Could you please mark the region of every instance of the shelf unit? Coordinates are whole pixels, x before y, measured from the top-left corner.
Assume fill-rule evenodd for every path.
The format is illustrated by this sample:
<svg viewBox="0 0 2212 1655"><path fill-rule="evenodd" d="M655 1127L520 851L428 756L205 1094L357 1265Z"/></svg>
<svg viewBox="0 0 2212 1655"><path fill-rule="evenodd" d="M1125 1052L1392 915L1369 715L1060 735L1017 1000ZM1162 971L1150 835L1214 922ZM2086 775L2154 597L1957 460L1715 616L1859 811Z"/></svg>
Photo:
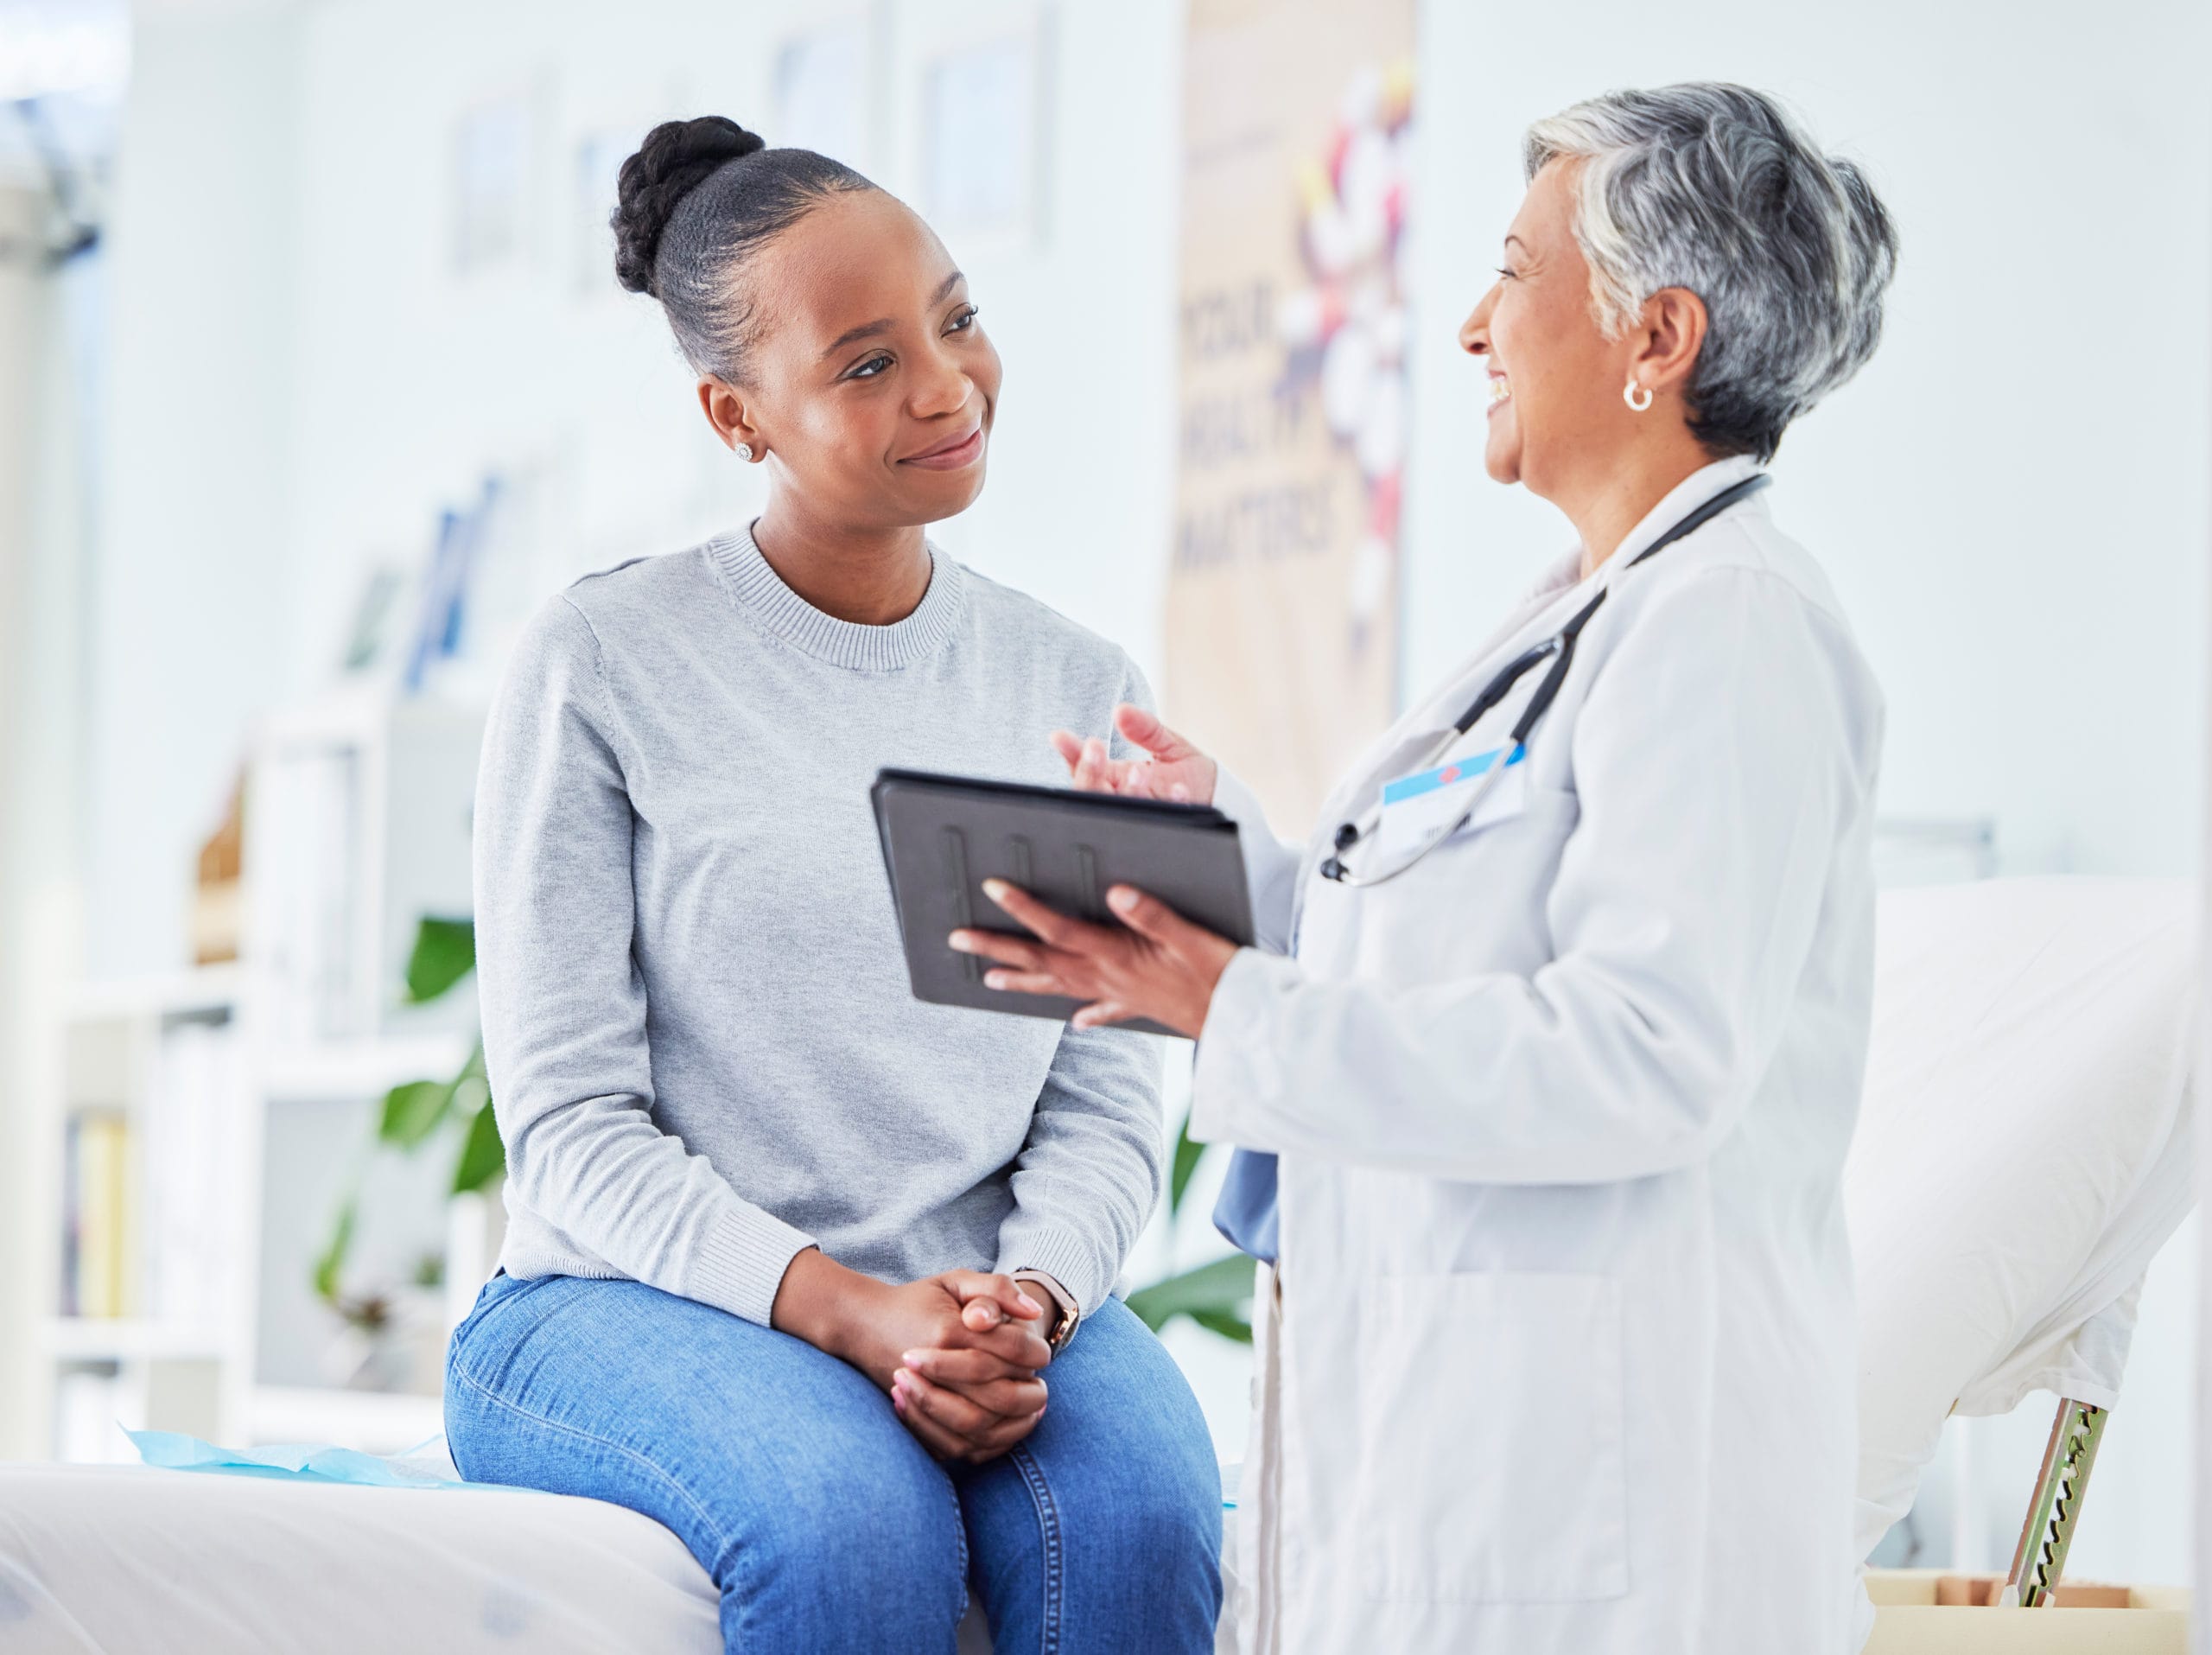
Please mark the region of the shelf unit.
<svg viewBox="0 0 2212 1655"><path fill-rule="evenodd" d="M357 692L272 720L257 735L249 767L245 962L87 985L60 995L24 1149L48 1174L31 1179L34 1308L27 1333L35 1416L51 1421L48 1453L73 1460L133 1458L117 1426L181 1431L229 1444L329 1441L379 1454L410 1448L439 1431L434 1363L404 1365L420 1390L385 1392L315 1381L347 1346L346 1324L308 1291L306 1279L339 1205L325 1187L361 1189L378 1100L395 1084L457 1073L474 1036L473 992L420 1009L401 1003L406 950L420 914L467 913L468 812L481 710ZM415 1172L410 1249L442 1264L442 1287L410 1288L385 1259L365 1285L392 1295L423 1348L461 1318L497 1257L498 1194L442 1200L442 1167ZM319 800L301 786L302 776L343 780L341 790Z"/></svg>

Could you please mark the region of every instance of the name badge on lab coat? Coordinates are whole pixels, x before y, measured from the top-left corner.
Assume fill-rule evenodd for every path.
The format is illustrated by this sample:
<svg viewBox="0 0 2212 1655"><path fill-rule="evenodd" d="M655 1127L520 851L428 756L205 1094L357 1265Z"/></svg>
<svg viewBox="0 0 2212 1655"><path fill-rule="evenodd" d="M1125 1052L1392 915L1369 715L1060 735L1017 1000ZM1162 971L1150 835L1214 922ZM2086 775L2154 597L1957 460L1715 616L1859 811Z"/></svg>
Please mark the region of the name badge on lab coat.
<svg viewBox="0 0 2212 1655"><path fill-rule="evenodd" d="M1384 861L1410 854L1452 827L1479 784L1507 750L1503 748L1465 756L1384 783L1376 852ZM1525 752L1516 752L1506 773L1490 791L1467 827L1479 828L1519 813L1525 807Z"/></svg>

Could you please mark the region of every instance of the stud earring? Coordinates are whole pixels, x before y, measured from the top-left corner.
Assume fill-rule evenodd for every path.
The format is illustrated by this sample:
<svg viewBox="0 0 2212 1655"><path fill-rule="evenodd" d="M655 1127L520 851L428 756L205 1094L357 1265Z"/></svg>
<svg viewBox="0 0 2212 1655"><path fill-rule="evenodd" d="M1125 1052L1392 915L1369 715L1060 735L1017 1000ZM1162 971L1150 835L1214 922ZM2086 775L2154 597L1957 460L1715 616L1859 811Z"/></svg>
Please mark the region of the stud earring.
<svg viewBox="0 0 2212 1655"><path fill-rule="evenodd" d="M741 443L734 445L733 451L736 459L741 462L750 462L753 457L753 450L748 444Z"/></svg>
<svg viewBox="0 0 2212 1655"><path fill-rule="evenodd" d="M1641 412L1648 411L1652 404L1654 394L1651 390L1631 379L1624 387L1623 394L1627 406L1633 411Z"/></svg>

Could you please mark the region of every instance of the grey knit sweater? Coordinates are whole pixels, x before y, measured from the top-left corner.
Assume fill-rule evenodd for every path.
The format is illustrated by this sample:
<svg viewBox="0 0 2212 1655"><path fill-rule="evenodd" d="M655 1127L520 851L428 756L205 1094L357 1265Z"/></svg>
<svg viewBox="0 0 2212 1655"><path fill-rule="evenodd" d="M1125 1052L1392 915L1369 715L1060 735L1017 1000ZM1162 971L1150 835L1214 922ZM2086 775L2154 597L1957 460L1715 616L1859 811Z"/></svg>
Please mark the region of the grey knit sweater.
<svg viewBox="0 0 2212 1655"><path fill-rule="evenodd" d="M1055 726L1103 733L1116 699L1145 700L1143 682L1119 649L938 552L923 603L893 626L849 624L808 606L741 534L587 577L544 606L520 640L494 702L481 761L475 812L475 894L482 1010L489 1071L509 1165L505 1267L513 1275L630 1277L765 1323L788 1259L811 1241L849 1266L896 1283L951 1267L1046 1270L1089 1308L1107 1295L1158 1194L1163 1156L1157 1053L1146 1036L918 1003L911 996L868 792L877 768L889 764L1050 782L1065 776L1046 739Z"/></svg>

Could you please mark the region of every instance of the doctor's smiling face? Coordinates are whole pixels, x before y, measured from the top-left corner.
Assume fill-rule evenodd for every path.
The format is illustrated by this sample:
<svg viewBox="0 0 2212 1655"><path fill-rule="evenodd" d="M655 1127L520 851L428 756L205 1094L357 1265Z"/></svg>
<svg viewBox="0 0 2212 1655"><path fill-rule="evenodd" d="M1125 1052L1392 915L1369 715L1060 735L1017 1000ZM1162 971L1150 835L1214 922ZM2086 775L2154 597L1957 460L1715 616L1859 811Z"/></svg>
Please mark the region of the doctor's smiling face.
<svg viewBox="0 0 2212 1655"><path fill-rule="evenodd" d="M1573 233L1574 162L1554 162L1538 173L1506 235L1497 279L1461 328L1459 343L1487 367L1490 401L1484 458L1487 473L1500 483L1524 482L1537 494L1550 496L1547 473L1580 465L1604 429L1628 412L1621 395L1625 353L1603 336L1592 304L1591 270Z"/></svg>
<svg viewBox="0 0 2212 1655"><path fill-rule="evenodd" d="M1576 503L1605 489L1618 475L1624 455L1660 436L1679 443L1686 435L1680 391L1694 368L1705 328L1702 305L1681 289L1664 290L1646 302L1644 316L1611 338L1601 324L1593 294L1592 272L1574 233L1575 190L1580 162L1554 159L1538 171L1506 236L1497 280L1462 326L1459 342L1487 368L1490 402L1484 456L1486 472L1497 482L1520 483L1577 516ZM1631 382L1653 393L1656 406L1637 413L1624 398Z"/></svg>

